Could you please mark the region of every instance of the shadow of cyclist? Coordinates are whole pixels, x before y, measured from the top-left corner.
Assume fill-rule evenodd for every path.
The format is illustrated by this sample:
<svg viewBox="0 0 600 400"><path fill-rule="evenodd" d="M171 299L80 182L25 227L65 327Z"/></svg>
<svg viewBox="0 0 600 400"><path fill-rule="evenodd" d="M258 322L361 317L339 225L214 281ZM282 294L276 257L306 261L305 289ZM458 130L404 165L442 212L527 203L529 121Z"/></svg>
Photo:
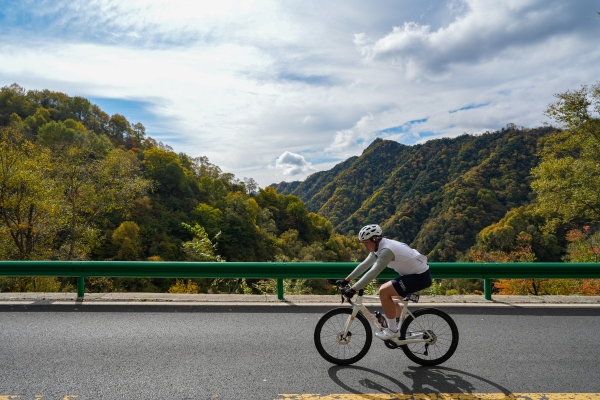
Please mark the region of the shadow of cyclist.
<svg viewBox="0 0 600 400"><path fill-rule="evenodd" d="M333 382L348 392L357 394L374 393L388 394L405 393L471 393L483 390L482 382L487 388L491 387L508 396L512 392L504 387L478 375L456 369L443 367L408 367L409 370L402 373L413 383L404 383L391 376L372 369L355 366L334 366L329 369L328 373ZM355 374L347 374L351 371L362 372L364 378L356 380ZM359 382L360 387L351 387L350 384ZM342 376L346 379L347 383L342 380ZM375 376L369 378L369 373ZM342 370L346 374L341 374Z"/></svg>
<svg viewBox="0 0 600 400"><path fill-rule="evenodd" d="M411 379L413 383L412 388L412 392L422 393L426 392L429 393L433 392L446 393L473 393L476 389L472 382L465 379L462 375L451 370L446 370L442 368L433 368L409 367L409 371L405 371L404 374L407 378Z"/></svg>
<svg viewBox="0 0 600 400"><path fill-rule="evenodd" d="M408 367L409 370L404 372L405 376L413 381L412 390L414 392L463 393L472 393L476 391L482 391L482 383L489 387L494 388L506 395L511 394L510 390L502 386L483 377L467 372L456 369L444 367ZM475 381L479 381L477 386L474 385Z"/></svg>
<svg viewBox="0 0 600 400"><path fill-rule="evenodd" d="M333 382L350 393L363 394L366 392L374 392L388 394L410 392L409 388L396 379L390 376L375 370L367 368L355 366L333 366L328 371L328 373ZM346 372L352 371L363 372L365 377L371 374L384 379L383 380L390 383L388 387L367 377L358 380L360 387L352 387L342 381L342 378L337 374L343 371ZM347 381L354 383L358 381L352 377L351 377ZM345 377L349 377L347 373Z"/></svg>

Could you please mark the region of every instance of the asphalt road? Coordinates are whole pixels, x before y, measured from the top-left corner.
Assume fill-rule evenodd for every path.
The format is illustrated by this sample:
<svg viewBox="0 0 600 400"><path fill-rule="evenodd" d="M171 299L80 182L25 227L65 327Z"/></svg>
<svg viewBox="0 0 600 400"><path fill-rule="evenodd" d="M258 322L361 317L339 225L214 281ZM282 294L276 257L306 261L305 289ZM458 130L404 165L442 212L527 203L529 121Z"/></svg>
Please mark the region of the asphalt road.
<svg viewBox="0 0 600 400"><path fill-rule="evenodd" d="M313 331L318 318L331 307L305 305L284 307L247 305L135 305L113 304L26 305L15 303L0 305L0 400L16 396L20 399L271 399L294 398L289 394L319 394L361 394L386 395L399 393L600 393L600 307L556 306L537 307L441 306L457 323L460 333L459 347L453 357L440 367L420 367L408 360L400 350L389 350L376 339L366 357L352 367L335 366L320 358L313 344Z"/></svg>

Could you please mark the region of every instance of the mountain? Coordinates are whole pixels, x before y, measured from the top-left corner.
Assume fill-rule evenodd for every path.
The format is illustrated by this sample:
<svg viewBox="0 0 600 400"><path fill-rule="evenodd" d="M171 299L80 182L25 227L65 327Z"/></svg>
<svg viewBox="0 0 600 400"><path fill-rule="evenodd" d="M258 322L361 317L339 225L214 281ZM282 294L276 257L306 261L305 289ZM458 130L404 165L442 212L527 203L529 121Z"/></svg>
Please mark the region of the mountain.
<svg viewBox="0 0 600 400"><path fill-rule="evenodd" d="M364 224L379 223L388 237L406 242L428 255L430 261L453 261L473 245L480 230L499 220L511 209L531 203L533 195L530 186L530 170L539 162L536 153L538 141L556 128L542 127L534 129L518 128L510 123L507 128L478 135L465 134L455 138L435 139L422 144L409 146L388 140L376 139L360 156L351 158L337 165L331 170L312 174L303 182L283 182L272 185L278 193L295 195L304 201L308 209L330 220L339 232L355 235Z"/></svg>
<svg viewBox="0 0 600 400"><path fill-rule="evenodd" d="M85 98L47 90L27 90L16 84L0 89L0 259L54 259L198 261L217 258L229 261L351 261L364 255L364 249L358 242L338 234L327 220L309 212L298 197L277 194L273 188L259 191L213 164L204 156L193 157L183 153L175 153L172 148L147 136L141 123L132 124L121 114L109 115Z"/></svg>

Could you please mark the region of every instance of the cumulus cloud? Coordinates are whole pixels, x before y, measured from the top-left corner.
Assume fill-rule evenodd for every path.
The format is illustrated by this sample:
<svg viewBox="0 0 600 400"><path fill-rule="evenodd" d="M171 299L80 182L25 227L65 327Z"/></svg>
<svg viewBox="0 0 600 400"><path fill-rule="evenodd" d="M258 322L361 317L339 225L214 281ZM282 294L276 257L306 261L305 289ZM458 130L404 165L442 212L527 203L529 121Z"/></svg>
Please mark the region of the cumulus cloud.
<svg viewBox="0 0 600 400"><path fill-rule="evenodd" d="M371 140L374 134L374 118L372 114L370 114L360 118L358 122L350 129L341 130L336 132L333 140L328 147L325 148L325 152L330 155L334 155L344 159L359 152L365 147L365 143Z"/></svg>
<svg viewBox="0 0 600 400"><path fill-rule="evenodd" d="M331 153L341 153L355 146L359 134L354 130L349 129L336 132L333 142L325 150Z"/></svg>
<svg viewBox="0 0 600 400"><path fill-rule="evenodd" d="M483 0L472 0L463 2L453 1L447 4L452 13L457 13L458 17L451 24L434 29L429 25L411 21L393 27L391 32L380 38L369 39L365 33L355 34L354 42L362 58L367 61L384 63L402 70L409 79L423 77L434 79L449 72L453 66L471 64L499 57L505 52L515 49L523 51L529 47L549 42L556 37L565 37L582 30L577 28L579 13L571 8L571 4L560 1L525 0L517 1L490 2Z"/></svg>
<svg viewBox="0 0 600 400"><path fill-rule="evenodd" d="M284 151L277 159L274 166L269 166L270 169L278 169L282 170L284 175L294 176L299 174L305 175L316 170L309 161L308 163L305 158L301 155L295 154L288 151Z"/></svg>

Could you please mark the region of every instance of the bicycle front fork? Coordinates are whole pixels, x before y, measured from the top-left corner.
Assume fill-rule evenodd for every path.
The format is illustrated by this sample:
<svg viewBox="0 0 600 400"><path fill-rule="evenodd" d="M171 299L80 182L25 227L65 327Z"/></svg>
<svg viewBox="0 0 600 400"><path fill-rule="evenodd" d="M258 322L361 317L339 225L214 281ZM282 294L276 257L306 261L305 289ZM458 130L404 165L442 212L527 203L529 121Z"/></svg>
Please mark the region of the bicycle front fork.
<svg viewBox="0 0 600 400"><path fill-rule="evenodd" d="M350 328L355 319L359 311L358 309L354 308L350 316L349 314L344 327L343 336L344 340L347 337L350 330Z"/></svg>

